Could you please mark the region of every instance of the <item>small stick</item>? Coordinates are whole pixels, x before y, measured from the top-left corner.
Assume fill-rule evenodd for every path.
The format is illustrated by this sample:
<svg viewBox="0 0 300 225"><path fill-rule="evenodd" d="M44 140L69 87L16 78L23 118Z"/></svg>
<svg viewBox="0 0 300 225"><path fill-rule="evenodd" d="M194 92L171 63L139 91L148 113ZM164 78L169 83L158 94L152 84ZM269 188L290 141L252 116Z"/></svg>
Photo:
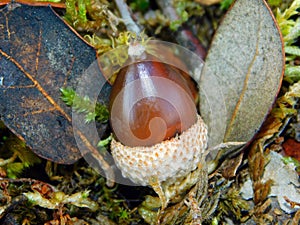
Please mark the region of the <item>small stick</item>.
<svg viewBox="0 0 300 225"><path fill-rule="evenodd" d="M288 203L289 203L291 208L295 208L297 205L299 208L300 204L300 203L290 200L287 196L283 196L284 200Z"/></svg>
<svg viewBox="0 0 300 225"><path fill-rule="evenodd" d="M188 27L184 26L180 27L176 33L176 34L175 38L178 43L192 51L198 55L203 60L206 56L206 51L204 47L202 45L199 40ZM180 19L173 5L173 0L161 0L156 2L158 3L158 4L162 10L165 15L172 21L178 20Z"/></svg>
<svg viewBox="0 0 300 225"><path fill-rule="evenodd" d="M133 33L139 34L141 33L141 29L137 24L132 18L131 16L132 14L129 7L128 6L125 2L124 0L115 0L115 2L117 6L122 18L124 21L126 27L128 31L135 32Z"/></svg>

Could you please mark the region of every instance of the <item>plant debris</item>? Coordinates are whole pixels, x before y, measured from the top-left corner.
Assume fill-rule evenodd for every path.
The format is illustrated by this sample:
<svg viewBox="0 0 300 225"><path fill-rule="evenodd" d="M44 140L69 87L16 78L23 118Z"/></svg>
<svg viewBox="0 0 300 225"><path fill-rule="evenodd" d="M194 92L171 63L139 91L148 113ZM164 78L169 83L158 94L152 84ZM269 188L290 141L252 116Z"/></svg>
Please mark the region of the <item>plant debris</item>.
<svg viewBox="0 0 300 225"><path fill-rule="evenodd" d="M241 152L240 146L224 155L220 154L208 175L205 169L194 171L194 178L201 177L206 180L192 185L187 182L181 187L183 191L180 195L176 195L176 188L167 190L174 196L165 211L160 211L161 203L151 188L143 187L126 187L122 185L106 187L106 180L102 177L83 160L78 160L79 154L74 158L68 158L67 146L56 152L64 161L68 159L72 165L62 165L51 162L34 155L28 147L31 142L17 137L7 129L8 122L0 123L0 224L104 224L113 225L118 224L131 225L156 224L158 220L163 224L276 224L299 224L300 220L299 178L299 163L297 153L299 141L299 109L300 85L299 52L300 0L268 0L271 6L283 37L286 56L285 63L286 68L281 89L272 110L260 130L250 144ZM93 48L89 46L85 52L74 46L62 54L59 61L68 60L66 64L75 66L74 59L66 57L66 53L79 57L79 61L83 61L90 57L92 61L99 55L128 42L133 36L126 28L124 19L118 10L114 1L98 0L93 1L73 0L54 1L53 6L60 6L54 10L78 32L74 40L66 39L61 30L54 32L50 25L46 27L52 35L57 32L60 42L77 45L88 42ZM171 5L172 13L177 13L177 19L173 20L157 2L144 0L129 0L127 9L132 21L140 26L147 35L168 41L176 40L185 47L193 38L197 38L206 49L211 42L212 37L220 23L220 19L231 5L232 0L223 0L211 6L203 5L196 1L171 1L177 4ZM55 86L55 102L61 101L61 107L71 113L71 108L66 106L75 104L79 112L83 112L82 118L88 122L94 120L103 122L107 121L105 102L99 102L99 110L93 111L90 106L90 96L76 96L73 85L64 85L67 78L59 85ZM7 79L6 74L19 74L20 70L6 70L8 63L15 62L31 74L35 74L30 70L36 70L36 55L23 54L24 61L32 59L28 65L21 60L11 61L27 46L39 46L39 32L30 39L35 44L28 44L14 40L13 45L20 43L13 54L3 49L4 43L0 48L0 89L6 88L11 83L15 85L10 90L24 90L13 81ZM23 29L18 25L15 30L6 31L7 12L3 14L9 0L0 3L0 12L2 19L0 36L10 37L35 32L28 32L28 27L22 26L26 32L20 33ZM57 142L49 135L48 145L43 145L37 140L32 142L50 155L45 156L51 159L55 156L46 149ZM108 150L111 137L108 133L98 144L97 151ZM21 0L35 6L33 14L38 15L38 7L45 7L47 3L34 0ZM30 101L30 105L39 110L43 101ZM71 67L58 66L59 71L65 68L67 76L72 76ZM11 94L5 102L10 102L14 99L22 100L20 96ZM8 113L0 105L1 119L13 112ZM183 39L173 38L179 33L184 33ZM50 85L59 79L48 77ZM23 125L34 132L38 130L28 125ZM73 74L80 74L84 67L76 70ZM66 26L56 15L56 19L62 26ZM23 78L21 84L32 85ZM16 15L9 20L9 24L18 17ZM21 9L16 1L15 10ZM61 45L54 41L54 48ZM23 119L21 113L16 119ZM121 52L118 59L123 60ZM56 133L56 129L50 128ZM163 0L159 2L170 2Z"/></svg>

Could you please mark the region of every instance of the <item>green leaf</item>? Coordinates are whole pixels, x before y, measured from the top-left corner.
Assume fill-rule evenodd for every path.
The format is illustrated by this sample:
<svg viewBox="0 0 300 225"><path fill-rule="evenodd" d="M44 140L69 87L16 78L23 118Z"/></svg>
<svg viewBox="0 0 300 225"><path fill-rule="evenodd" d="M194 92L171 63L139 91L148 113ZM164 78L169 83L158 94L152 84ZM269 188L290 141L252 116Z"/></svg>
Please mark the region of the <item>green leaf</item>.
<svg viewBox="0 0 300 225"><path fill-rule="evenodd" d="M222 0L220 4L220 8L223 10L227 10L233 2L235 0Z"/></svg>
<svg viewBox="0 0 300 225"><path fill-rule="evenodd" d="M33 191L35 192L30 192L24 193L24 194L32 204L37 205L44 208L51 209L56 209L60 206L66 204L70 204L74 205L78 207L85 207L91 209L92 211L96 211L99 207L99 205L94 201L88 198L89 192L89 191L78 192L71 195L67 195L64 193L59 191L55 192L52 194L52 198L50 199L45 198L41 193L35 190Z"/></svg>
<svg viewBox="0 0 300 225"><path fill-rule="evenodd" d="M12 179L14 179L18 177L18 175L20 175L25 167L26 167L23 163L19 162L14 162L16 163L11 163L7 165L7 176Z"/></svg>
<svg viewBox="0 0 300 225"><path fill-rule="evenodd" d="M149 9L150 4L149 0L137 0L133 1L131 4L130 2L130 7L134 10L142 11L143 12L147 11L148 7Z"/></svg>
<svg viewBox="0 0 300 225"><path fill-rule="evenodd" d="M285 52L286 54L290 54L296 56L300 56L300 48L297 46L286 46L285 48Z"/></svg>
<svg viewBox="0 0 300 225"><path fill-rule="evenodd" d="M286 29L288 32L284 37L286 44L290 44L296 42L298 37L300 37L300 20L299 18L295 21L297 22L292 22L291 20L287 20L289 21L285 24L287 24L287 28ZM285 29L284 27L283 29Z"/></svg>
<svg viewBox="0 0 300 225"><path fill-rule="evenodd" d="M65 103L66 105L71 106L72 106L74 99L75 95L75 91L71 88L61 88L60 90L61 92L61 96L62 94L61 98Z"/></svg>
<svg viewBox="0 0 300 225"><path fill-rule="evenodd" d="M237 0L233 6L228 12L219 27L210 47L203 70L200 82L200 112L209 129L209 146L213 147L223 142L249 142L260 128L273 103L281 85L282 76L284 69L284 56L282 39L271 11L264 0Z"/></svg>
<svg viewBox="0 0 300 225"><path fill-rule="evenodd" d="M109 136L109 137L105 139L98 142L97 147L105 147L111 142L112 138L112 136Z"/></svg>
<svg viewBox="0 0 300 225"><path fill-rule="evenodd" d="M296 81L300 80L300 66L292 66L288 65L286 66L285 75L285 79L289 80Z"/></svg>
<svg viewBox="0 0 300 225"><path fill-rule="evenodd" d="M289 156L285 157L283 157L282 160L284 163L285 164L290 164L290 163L296 166L297 167L299 167L300 166L300 162L296 159Z"/></svg>
<svg viewBox="0 0 300 225"><path fill-rule="evenodd" d="M294 43L299 36L300 34L300 21L299 17L295 22L291 17L297 14L298 14L298 10L300 7L300 0L294 0L289 8L288 8L283 12L281 12L278 8L277 12L276 17L277 22L284 38L285 44L286 46L292 44L290 43Z"/></svg>
<svg viewBox="0 0 300 225"><path fill-rule="evenodd" d="M268 0L268 4L271 6L279 6L282 2L282 0Z"/></svg>

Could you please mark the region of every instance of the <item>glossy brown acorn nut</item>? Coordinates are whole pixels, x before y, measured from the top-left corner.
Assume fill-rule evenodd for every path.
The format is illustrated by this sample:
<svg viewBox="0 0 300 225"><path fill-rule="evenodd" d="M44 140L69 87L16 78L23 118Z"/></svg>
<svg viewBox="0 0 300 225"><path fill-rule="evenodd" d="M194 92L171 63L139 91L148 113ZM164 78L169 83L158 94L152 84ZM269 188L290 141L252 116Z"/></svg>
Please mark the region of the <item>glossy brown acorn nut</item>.
<svg viewBox="0 0 300 225"><path fill-rule="evenodd" d="M130 147L139 146L151 146L173 137L181 133L191 127L197 120L197 112L192 92L188 80L189 76L181 71L167 64L151 61L144 61L132 64L120 70L112 89L110 100L110 122L116 138L123 144Z"/></svg>

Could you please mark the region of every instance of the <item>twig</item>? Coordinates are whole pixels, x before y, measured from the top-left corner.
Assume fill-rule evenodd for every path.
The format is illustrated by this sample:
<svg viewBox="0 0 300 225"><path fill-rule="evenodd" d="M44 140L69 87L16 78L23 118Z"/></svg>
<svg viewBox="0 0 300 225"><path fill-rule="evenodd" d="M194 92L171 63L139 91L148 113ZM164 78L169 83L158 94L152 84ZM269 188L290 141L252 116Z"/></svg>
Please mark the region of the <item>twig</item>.
<svg viewBox="0 0 300 225"><path fill-rule="evenodd" d="M206 6L216 4L221 2L221 0L195 0L195 1L200 3L204 5L208 5Z"/></svg>
<svg viewBox="0 0 300 225"><path fill-rule="evenodd" d="M18 155L17 153L14 153L13 156L5 160L1 159L0 160L0 166L3 166L8 164L14 162L15 158L16 159Z"/></svg>
<svg viewBox="0 0 300 225"><path fill-rule="evenodd" d="M127 30L133 32L137 34L139 34L141 33L141 29L137 24L132 18L131 16L132 14L128 6L125 2L124 0L115 0L115 2L121 15L122 19L123 19L126 26Z"/></svg>
<svg viewBox="0 0 300 225"><path fill-rule="evenodd" d="M300 204L300 203L290 200L287 196L283 196L284 200L288 203L289 203L291 208L295 208L297 205L299 208Z"/></svg>
<svg viewBox="0 0 300 225"><path fill-rule="evenodd" d="M181 45L187 48L197 54L203 60L206 56L206 51L204 47L202 45L199 40L193 33L186 25L185 25L178 29L178 30L175 37L176 41ZM175 9L173 4L173 0L159 0L161 1L157 1L157 2L159 6L162 10L165 15L172 21L175 21L180 19Z"/></svg>

